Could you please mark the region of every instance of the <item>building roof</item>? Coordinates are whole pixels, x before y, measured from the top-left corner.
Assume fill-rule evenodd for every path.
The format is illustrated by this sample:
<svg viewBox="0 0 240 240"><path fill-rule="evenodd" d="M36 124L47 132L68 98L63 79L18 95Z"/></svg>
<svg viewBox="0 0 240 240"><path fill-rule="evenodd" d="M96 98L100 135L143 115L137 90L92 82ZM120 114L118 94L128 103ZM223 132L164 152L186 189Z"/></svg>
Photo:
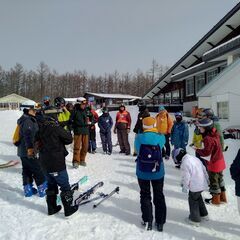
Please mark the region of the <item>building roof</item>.
<svg viewBox="0 0 240 240"><path fill-rule="evenodd" d="M84 93L86 94L94 96L103 98L116 99L141 99L141 97L137 96L130 95L120 94L113 94L97 93L88 92Z"/></svg>
<svg viewBox="0 0 240 240"><path fill-rule="evenodd" d="M143 96L144 99L152 98L155 95L170 82L172 81L171 76L192 66L198 61L198 63L202 62L202 57L204 53L219 45L220 42L231 33L233 32L233 30L240 26L240 2L235 7L224 16L214 27L195 44L187 53L168 70Z"/></svg>
<svg viewBox="0 0 240 240"><path fill-rule="evenodd" d="M9 95L8 95L1 98L0 99L0 103L20 103L20 104L30 100L30 99L23 97L14 93Z"/></svg>

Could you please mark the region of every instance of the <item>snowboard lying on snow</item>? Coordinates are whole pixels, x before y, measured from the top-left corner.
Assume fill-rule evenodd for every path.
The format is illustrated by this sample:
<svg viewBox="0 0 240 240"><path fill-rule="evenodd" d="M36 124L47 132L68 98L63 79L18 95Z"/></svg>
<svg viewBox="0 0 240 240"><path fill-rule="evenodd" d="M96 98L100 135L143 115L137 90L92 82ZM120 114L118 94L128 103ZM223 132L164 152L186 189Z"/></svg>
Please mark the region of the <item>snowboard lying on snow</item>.
<svg viewBox="0 0 240 240"><path fill-rule="evenodd" d="M11 160L6 163L4 163L0 164L0 168L6 168L14 166L18 164L19 163L21 162L18 160Z"/></svg>

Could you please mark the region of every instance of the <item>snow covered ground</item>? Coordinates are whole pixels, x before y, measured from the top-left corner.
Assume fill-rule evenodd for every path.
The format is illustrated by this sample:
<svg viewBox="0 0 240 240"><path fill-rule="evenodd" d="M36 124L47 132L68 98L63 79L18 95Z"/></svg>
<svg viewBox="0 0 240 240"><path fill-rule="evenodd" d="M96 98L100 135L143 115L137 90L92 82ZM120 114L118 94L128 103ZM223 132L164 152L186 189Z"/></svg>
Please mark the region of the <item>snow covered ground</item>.
<svg viewBox="0 0 240 240"><path fill-rule="evenodd" d="M207 206L210 218L210 222L202 222L200 227L193 227L188 225L185 220L189 213L187 199L187 195L181 192L180 181L180 171L174 167L172 160L165 162L166 171L164 192L165 192L167 207L167 222L164 227L164 232L160 233L156 231L146 232L140 225L141 218L139 198L139 189L135 173L135 158L131 156L118 155L119 147L115 147L111 156L103 155L99 137L98 135L97 140L98 147L96 155L87 154L87 168L73 169L71 165L72 153L67 156L67 166L71 184L86 174L90 180L80 188L84 190L99 181L104 181L104 186L98 190L107 193L117 186L120 186L120 193L115 195L96 209L92 209L93 203L80 207L78 212L68 219L64 217L63 211L53 216L48 216L45 199L34 196L30 198L24 198L22 188L21 169L21 165L12 168L0 169L0 240L39 240L45 239L49 240L62 239L66 240L77 239L85 240L98 239L110 240L125 239L136 239L140 240L153 239L170 239L175 240L192 239L215 240L213 239L235 240L240 239L240 217L238 213L236 199L234 195L234 183L231 179L229 173L229 166L233 160L240 146L240 140L227 140L226 142L229 147L228 151L224 154L228 167L225 172L225 179L227 188L228 204L219 207ZM17 159L16 154L16 147L12 145L11 139L16 123L17 118L22 114L18 111L0 111L0 164L12 159ZM133 119L133 124L135 124L137 113L137 107L131 107L130 111ZM132 146L134 139L134 134L130 133L130 140ZM116 143L116 135L113 135L113 143ZM113 119L115 119L116 112L112 112ZM189 129L192 135L193 127ZM208 197L208 192L203 194ZM191 149L188 150L193 153Z"/></svg>

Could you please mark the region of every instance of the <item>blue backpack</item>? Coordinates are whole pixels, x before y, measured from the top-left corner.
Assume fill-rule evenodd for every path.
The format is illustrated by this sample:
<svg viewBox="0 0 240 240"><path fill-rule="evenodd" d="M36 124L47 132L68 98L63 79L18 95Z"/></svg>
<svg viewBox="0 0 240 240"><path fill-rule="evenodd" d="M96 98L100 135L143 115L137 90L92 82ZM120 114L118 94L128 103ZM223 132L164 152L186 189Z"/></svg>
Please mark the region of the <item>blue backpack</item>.
<svg viewBox="0 0 240 240"><path fill-rule="evenodd" d="M159 145L153 145L141 144L139 154L137 159L138 163L138 167L140 171L145 172L149 172L153 173L161 171L160 170L160 166L162 162L162 155L161 150Z"/></svg>

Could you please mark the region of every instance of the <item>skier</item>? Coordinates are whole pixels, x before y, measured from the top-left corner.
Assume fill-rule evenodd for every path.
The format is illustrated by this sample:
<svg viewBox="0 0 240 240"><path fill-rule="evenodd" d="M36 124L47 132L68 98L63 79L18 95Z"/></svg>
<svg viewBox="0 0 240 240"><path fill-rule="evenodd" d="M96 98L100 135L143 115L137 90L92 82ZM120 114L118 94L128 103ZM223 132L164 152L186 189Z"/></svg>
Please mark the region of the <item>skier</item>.
<svg viewBox="0 0 240 240"><path fill-rule="evenodd" d="M85 160L88 149L89 128L90 123L87 114L86 110L86 106L87 102L85 98L81 97L77 99L77 102L74 107L74 111L72 115L71 114L70 122L72 126L74 133L74 150L72 163L74 168L78 168L80 166L78 165L85 166L86 166L86 162Z"/></svg>
<svg viewBox="0 0 240 240"><path fill-rule="evenodd" d="M182 115L180 112L176 112L175 115L175 117L176 121L175 121L171 131L171 143L174 147L174 149L182 148L185 150L188 143L189 136L189 132L187 123L182 119ZM175 163L177 168L181 168L180 167L179 165Z"/></svg>
<svg viewBox="0 0 240 240"><path fill-rule="evenodd" d="M163 193L164 177L164 166L162 157L161 150L165 143L164 135L158 133L156 126L156 122L155 118L151 117L147 117L142 120L144 133L138 134L135 143L136 150L138 155L136 161L137 162L136 169L136 174L138 179L138 183L140 188L140 200L142 215L143 225L145 225L148 230L152 230L152 226L153 216L152 212L151 191L151 184L153 189L153 202L155 206L155 217L157 229L159 231L163 231L163 226L166 221L166 207L165 198Z"/></svg>
<svg viewBox="0 0 240 240"><path fill-rule="evenodd" d="M238 208L239 214L240 216L240 148L233 162L230 167L230 171L232 179L235 181L235 194L237 197Z"/></svg>
<svg viewBox="0 0 240 240"><path fill-rule="evenodd" d="M203 142L204 148L202 149L195 148L196 152L202 157L210 161L206 161L207 168L209 176L210 183L210 187L209 191L212 196L211 203L217 205L218 205L222 202L227 202L226 195L225 191L226 191L224 182L223 177L223 171L226 167L223 154L219 135L216 130L213 126L213 120L206 118L199 120L199 129L203 137Z"/></svg>
<svg viewBox="0 0 240 240"><path fill-rule="evenodd" d="M139 134L143 132L143 128L142 123L143 118L151 116L150 115L146 105L142 104L139 104L139 111L137 121L133 130L133 131L135 134L135 140L137 136L137 134ZM136 150L134 147L134 151L133 156L137 156Z"/></svg>
<svg viewBox="0 0 240 240"><path fill-rule="evenodd" d="M131 118L130 114L126 109L124 105L125 104L121 104L117 113L116 118L116 123L114 129L114 133L116 134L117 132L117 136L120 147L120 153L125 153L126 155L130 155L130 146L128 138L128 134L130 133L131 122Z"/></svg>
<svg viewBox="0 0 240 240"><path fill-rule="evenodd" d="M52 109L51 113L44 115L44 121L40 128L38 137L40 141L40 152L39 154L47 177L48 187L46 192L47 196L46 198L48 209L48 215L53 215L61 210L61 206L56 204L57 197L58 191L58 187L60 187L61 192L60 196L64 207L65 216L69 216L78 210L78 206L72 206L73 198L73 192L70 187L68 175L66 168L65 158L68 153L64 145L72 144L72 137L70 132L61 127L58 121L59 115L58 109Z"/></svg>
<svg viewBox="0 0 240 240"><path fill-rule="evenodd" d="M103 113L99 118L98 125L100 130L100 134L103 150L104 153L110 155L112 154L112 147L111 130L113 125L113 121L108 111L107 107L103 107L102 109L102 113Z"/></svg>
<svg viewBox="0 0 240 240"><path fill-rule="evenodd" d="M24 193L24 197L30 197L34 194L38 193L40 197L44 197L47 186L47 183L45 177L38 160L36 156L37 152L37 148L35 138L37 133L39 129L35 116L36 116L36 111L32 105L22 111L25 113L18 119L17 123L19 126L19 131L20 141L18 147L18 155L22 162L22 173ZM33 178L37 186L37 190L33 186Z"/></svg>
<svg viewBox="0 0 240 240"><path fill-rule="evenodd" d="M157 126L158 132L164 135L165 137L165 148L161 149L163 150L162 154L165 159L168 160L170 156L171 148L169 143L170 133L171 135L171 130L173 126L173 122L172 118L165 108L163 107L165 106L160 105L159 109L159 113L156 116ZM166 151L165 149L166 147Z"/></svg>
<svg viewBox="0 0 240 240"><path fill-rule="evenodd" d="M205 205L201 195L201 192L208 189L209 178L206 169L199 159L196 157L190 155L183 149L179 148L174 151L174 159L180 166L182 174L182 193L188 193L188 199L190 214L188 220L189 223L195 226L198 226L202 219L209 220L208 216L208 212Z"/></svg>

